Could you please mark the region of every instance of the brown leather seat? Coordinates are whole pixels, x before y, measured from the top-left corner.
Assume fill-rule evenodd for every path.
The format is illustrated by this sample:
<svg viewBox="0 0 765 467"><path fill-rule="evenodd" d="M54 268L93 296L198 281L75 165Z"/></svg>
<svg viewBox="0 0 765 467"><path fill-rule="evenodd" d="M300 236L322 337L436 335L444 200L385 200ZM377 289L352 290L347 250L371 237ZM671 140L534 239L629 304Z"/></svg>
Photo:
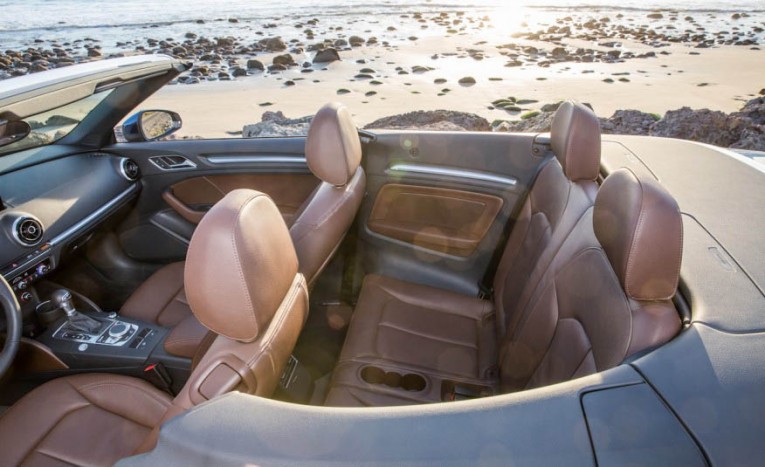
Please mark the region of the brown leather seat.
<svg viewBox="0 0 765 467"><path fill-rule="evenodd" d="M496 275L494 303L416 284L375 276L366 278L325 404L345 406L402 404L441 401L443 381L482 386L491 391L509 391L549 384L614 366L626 356L671 338L679 328L679 316L668 300L673 295L679 269L648 268L646 274L670 280L660 295L652 293L639 298L651 304L640 304L621 288L603 253L598 260L584 261L576 255L589 256L589 251L608 251L608 258L614 261L620 246L594 236L592 222L592 197L599 166L599 130L593 113L578 104L564 104L554 119L552 140L557 159L548 164L539 175L510 238ZM627 211L616 213L613 221L629 226L638 238L645 234L630 224L631 209L644 211L635 187L648 186L652 197L660 200L646 215L645 219L660 218L670 227L661 234L674 241L680 240L679 214L673 200L657 184L617 175L598 199L601 206L609 205L610 200L626 196ZM389 372L421 374L427 383L423 391L405 391L365 382L361 372L366 366L375 366ZM679 267L679 244L664 252L674 268ZM600 224L599 235L605 235L611 227ZM632 336L623 332L632 325L636 326ZM582 366L570 368L572 357ZM653 252L642 252L645 257L653 257ZM489 329L496 329L496 337L489 334ZM615 329L611 336L606 323ZM631 342L629 349L618 347Z"/></svg>
<svg viewBox="0 0 765 467"><path fill-rule="evenodd" d="M425 371L434 371L460 380L492 385L496 383L497 343L504 335L506 317L514 315L528 297L522 295L526 283L540 280L533 278L551 259L579 218L594 202L600 165L600 123L590 109L573 101L561 104L555 116L551 134L553 151L556 156L541 169L515 223L494 278L494 298L492 302L426 286L373 275L366 277L351 323L335 374L336 381L342 380L345 366L352 372L362 363L356 363L361 357L366 361L397 361ZM327 399L327 405L344 405L338 390L332 390ZM458 302L459 319L452 311ZM427 349L427 353L415 352L411 349Z"/></svg>
<svg viewBox="0 0 765 467"><path fill-rule="evenodd" d="M359 165L361 158L361 145L357 130L346 107L341 104L331 103L321 108L312 120L306 140L305 153L309 168L322 182L298 211L290 228L290 232L299 260L299 268L310 287L333 256L348 230L360 206L366 187L365 173ZM174 332L167 341L166 349L169 353L190 358L206 332L199 326L195 325L186 299L183 284L183 262L177 262L160 269L141 285L124 304L120 313L126 316L172 328L185 319L184 327Z"/></svg>
<svg viewBox="0 0 765 467"><path fill-rule="evenodd" d="M153 448L160 423L217 395L234 390L265 396L272 394L305 320L308 306L307 287L302 275L297 272L297 259L285 224L275 205L266 195L249 190L235 190L213 207L199 225L191 241L185 272L189 304L199 320L218 335L204 354L181 392L174 399L141 379L109 374L87 374L64 377L48 382L29 393L0 417L0 465L58 466L63 465L111 465L121 457ZM259 232L258 236L246 235L253 230Z"/></svg>

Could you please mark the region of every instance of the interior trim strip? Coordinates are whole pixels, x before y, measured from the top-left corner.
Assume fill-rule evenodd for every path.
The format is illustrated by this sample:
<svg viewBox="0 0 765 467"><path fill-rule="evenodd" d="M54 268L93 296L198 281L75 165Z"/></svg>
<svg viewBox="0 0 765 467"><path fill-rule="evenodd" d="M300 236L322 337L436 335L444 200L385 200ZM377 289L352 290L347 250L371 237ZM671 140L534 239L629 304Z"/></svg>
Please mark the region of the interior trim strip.
<svg viewBox="0 0 765 467"><path fill-rule="evenodd" d="M517 179L510 177L499 176L486 173L463 169L454 169L414 164L395 164L387 170L393 172L403 172L416 174L444 176L490 182L513 186L517 185Z"/></svg>
<svg viewBox="0 0 765 467"><path fill-rule="evenodd" d="M294 156L209 156L205 158L209 163L217 165L234 164L249 164L253 163L268 164L292 164L307 165L306 157Z"/></svg>
<svg viewBox="0 0 765 467"><path fill-rule="evenodd" d="M138 184L133 184L114 198L69 228L50 240L51 246L55 246L66 241L80 230L86 227L93 222L119 204L123 202L136 192L138 189Z"/></svg>

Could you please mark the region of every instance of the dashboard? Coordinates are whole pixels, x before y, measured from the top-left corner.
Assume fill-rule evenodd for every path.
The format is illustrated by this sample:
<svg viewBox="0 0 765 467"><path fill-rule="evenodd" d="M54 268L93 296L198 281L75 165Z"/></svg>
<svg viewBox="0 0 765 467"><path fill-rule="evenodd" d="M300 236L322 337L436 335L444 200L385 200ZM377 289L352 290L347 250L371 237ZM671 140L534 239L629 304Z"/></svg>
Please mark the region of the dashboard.
<svg viewBox="0 0 765 467"><path fill-rule="evenodd" d="M0 174L0 272L12 287L22 305L34 298L28 290L32 284L58 267L65 256L85 244L94 229L116 211L136 198L140 190L140 170L138 165L130 159L102 152L89 152L62 156Z"/></svg>

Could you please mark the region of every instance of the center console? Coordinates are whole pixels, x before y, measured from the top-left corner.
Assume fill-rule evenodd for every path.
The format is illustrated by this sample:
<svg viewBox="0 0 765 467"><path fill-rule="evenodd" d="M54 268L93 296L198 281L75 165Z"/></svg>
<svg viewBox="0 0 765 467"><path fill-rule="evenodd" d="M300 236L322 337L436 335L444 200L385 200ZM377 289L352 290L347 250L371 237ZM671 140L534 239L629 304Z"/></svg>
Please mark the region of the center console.
<svg viewBox="0 0 765 467"><path fill-rule="evenodd" d="M52 292L50 300L37 305L36 319L39 331L35 336L35 340L49 350L68 367L50 376L59 376L63 373L100 372L125 374L146 379L162 389L175 394L183 385L191 372L191 359L170 355L164 350L164 342L170 330L160 326L121 316L114 312L110 313L92 310L78 311L75 307L71 292L64 289Z"/></svg>

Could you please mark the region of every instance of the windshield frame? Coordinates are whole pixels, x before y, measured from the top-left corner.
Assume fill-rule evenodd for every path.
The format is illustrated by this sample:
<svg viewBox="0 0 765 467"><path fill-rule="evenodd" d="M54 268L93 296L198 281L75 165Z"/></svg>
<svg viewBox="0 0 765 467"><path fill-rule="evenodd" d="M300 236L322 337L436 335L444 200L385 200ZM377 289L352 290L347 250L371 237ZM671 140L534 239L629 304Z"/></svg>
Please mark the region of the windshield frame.
<svg viewBox="0 0 765 467"><path fill-rule="evenodd" d="M29 124L32 130L25 138L8 145L0 147L0 158L16 152L54 144L71 133L112 93L114 89L108 89L99 91L70 103L29 116L21 119Z"/></svg>

